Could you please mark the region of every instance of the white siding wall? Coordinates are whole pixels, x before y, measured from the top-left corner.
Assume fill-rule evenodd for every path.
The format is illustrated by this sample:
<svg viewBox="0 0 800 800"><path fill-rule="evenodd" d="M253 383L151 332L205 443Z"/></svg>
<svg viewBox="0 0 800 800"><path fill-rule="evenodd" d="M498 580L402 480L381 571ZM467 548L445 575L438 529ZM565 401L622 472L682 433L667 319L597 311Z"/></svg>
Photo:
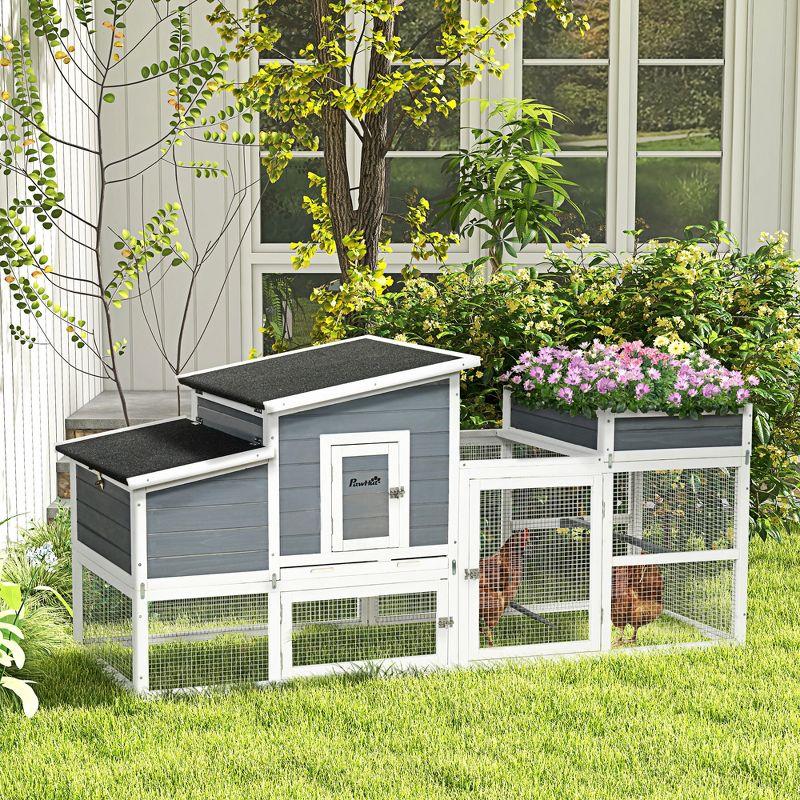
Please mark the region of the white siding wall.
<svg viewBox="0 0 800 800"><path fill-rule="evenodd" d="M96 394L101 388L99 380L83 375L66 365L49 347L36 346L31 350L22 348L8 336L9 325L18 322L28 327L41 342L43 337L16 308L8 290L0 290L0 411L3 421L0 433L0 519L13 514L22 515L11 523L0 527L0 550L20 524L32 518L41 519L55 495L55 443L64 437L63 419ZM64 87L51 58L40 59L41 91L51 132L64 131L65 138L91 144L92 140L89 122L83 110ZM95 199L96 176L92 159L85 154L56 145L59 181L70 202L89 214ZM93 267L84 250L62 238L63 245L47 249L53 261L75 275L88 275ZM0 35L16 35L19 10L28 6L19 0L1 0L0 5ZM22 183L0 176L0 203L6 204L7 197L22 196L24 189ZM55 339L68 359L79 366L91 367L90 356L61 341L60 336ZM91 323L96 310L83 304L79 313ZM92 87L87 83L75 87L87 98L92 97ZM0 79L9 80L10 68L0 72ZM73 234L72 222L67 220L62 224Z"/></svg>

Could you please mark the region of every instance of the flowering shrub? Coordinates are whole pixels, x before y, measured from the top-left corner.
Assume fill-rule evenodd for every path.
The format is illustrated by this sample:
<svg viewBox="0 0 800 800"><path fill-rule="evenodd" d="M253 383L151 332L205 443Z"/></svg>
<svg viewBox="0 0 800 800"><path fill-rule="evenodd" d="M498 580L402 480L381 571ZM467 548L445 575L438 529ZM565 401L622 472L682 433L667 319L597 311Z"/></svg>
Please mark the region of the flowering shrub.
<svg viewBox="0 0 800 800"><path fill-rule="evenodd" d="M654 347L647 347L640 341L610 346L597 340L572 351L566 347L543 347L535 354L525 351L511 370L501 375L501 381L508 383L524 404L555 409L592 417L597 410L624 411L660 411L683 416L696 415L703 412L732 413L749 400L749 386L757 386L760 380L752 375L746 381L740 372L724 368L718 361L700 350L684 358Z"/></svg>
<svg viewBox="0 0 800 800"><path fill-rule="evenodd" d="M626 256L591 250L579 242L572 254L548 253L546 269L503 270L489 277L452 270L428 277L407 270L400 289L378 293L362 281L357 291L347 293L349 309L330 318L332 332L317 341L371 333L480 355L483 366L465 375L462 384L462 424L473 428L498 423L501 408L499 375L512 369L519 353L558 343L573 347L596 338L609 342L644 341L677 356L701 350L747 376L759 377L760 385L749 387L755 407L751 495L753 513L751 529L765 536L800 528L800 497L798 490L800 443L800 295L797 282L800 264L786 248L786 235L764 235L762 243L754 252L744 253L723 223L715 223L693 238L648 242ZM328 312L323 305L317 333L324 331ZM321 293L318 300L328 302L327 294Z"/></svg>

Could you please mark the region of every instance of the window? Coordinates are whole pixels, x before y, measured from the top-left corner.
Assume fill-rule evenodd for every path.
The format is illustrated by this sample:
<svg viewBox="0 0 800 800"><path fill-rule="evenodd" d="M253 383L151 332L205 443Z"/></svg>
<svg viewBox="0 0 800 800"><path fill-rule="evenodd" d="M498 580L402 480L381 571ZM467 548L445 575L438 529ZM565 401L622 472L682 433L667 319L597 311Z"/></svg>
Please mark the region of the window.
<svg viewBox="0 0 800 800"><path fill-rule="evenodd" d="M569 117L571 122L561 125L561 159L566 177L577 184L570 193L586 218L566 213L561 230L565 234L587 232L592 241L621 251L630 244L621 231L641 227L646 237L680 235L686 225L704 223L728 215L722 198L723 108L725 53L725 0L640 0L636 3L620 3L607 0L575 0L576 9L590 17L591 28L584 38L563 29L548 16L525 25L518 60L522 77L515 83L522 96L548 104Z"/></svg>

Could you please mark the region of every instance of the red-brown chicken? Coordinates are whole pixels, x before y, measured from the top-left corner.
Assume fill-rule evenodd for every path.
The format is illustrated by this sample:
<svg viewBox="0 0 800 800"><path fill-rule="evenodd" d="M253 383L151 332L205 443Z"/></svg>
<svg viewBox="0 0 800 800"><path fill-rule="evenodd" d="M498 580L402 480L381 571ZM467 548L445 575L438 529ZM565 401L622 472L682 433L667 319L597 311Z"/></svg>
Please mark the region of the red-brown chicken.
<svg viewBox="0 0 800 800"><path fill-rule="evenodd" d="M493 632L506 609L514 599L522 579L523 569L523 555L530 533L527 529L513 533L497 552L480 560L479 571L479 627L490 647L494 645Z"/></svg>
<svg viewBox="0 0 800 800"><path fill-rule="evenodd" d="M624 631L626 625L630 624L633 629L632 643L636 641L639 628L657 619L663 611L663 579L661 571L658 566L650 564L615 567L613 570L611 608L612 624Z"/></svg>

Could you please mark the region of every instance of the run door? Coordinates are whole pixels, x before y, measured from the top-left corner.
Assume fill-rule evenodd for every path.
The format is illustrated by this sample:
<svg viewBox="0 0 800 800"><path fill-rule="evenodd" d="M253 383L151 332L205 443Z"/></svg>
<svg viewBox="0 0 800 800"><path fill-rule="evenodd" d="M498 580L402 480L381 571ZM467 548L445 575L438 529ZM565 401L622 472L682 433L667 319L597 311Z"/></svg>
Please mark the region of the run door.
<svg viewBox="0 0 800 800"><path fill-rule="evenodd" d="M602 497L600 476L537 477L474 479L469 481L469 566L467 570L468 652L470 660L580 652L600 649L601 525Z"/></svg>

